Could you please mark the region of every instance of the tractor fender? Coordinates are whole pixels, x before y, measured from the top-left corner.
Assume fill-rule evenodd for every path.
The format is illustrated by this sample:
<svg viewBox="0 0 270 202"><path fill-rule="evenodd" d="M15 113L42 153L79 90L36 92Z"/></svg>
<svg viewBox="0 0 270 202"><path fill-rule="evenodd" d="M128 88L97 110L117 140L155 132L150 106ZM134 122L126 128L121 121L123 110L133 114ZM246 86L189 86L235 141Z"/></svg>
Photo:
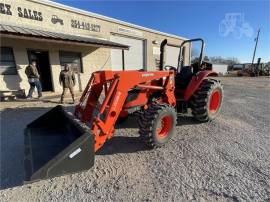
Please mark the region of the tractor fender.
<svg viewBox="0 0 270 202"><path fill-rule="evenodd" d="M218 74L216 72L207 70L208 71L201 71L197 74L193 76L184 93L184 101L188 101L192 95L193 95L200 85L205 78L209 76L218 76Z"/></svg>

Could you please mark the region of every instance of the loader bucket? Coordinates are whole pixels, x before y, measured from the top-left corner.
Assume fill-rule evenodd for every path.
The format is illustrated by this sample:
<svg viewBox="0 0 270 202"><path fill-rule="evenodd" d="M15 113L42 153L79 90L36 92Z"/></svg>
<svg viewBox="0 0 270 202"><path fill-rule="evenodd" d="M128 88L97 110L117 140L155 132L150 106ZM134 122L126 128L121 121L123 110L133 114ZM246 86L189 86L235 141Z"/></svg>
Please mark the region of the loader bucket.
<svg viewBox="0 0 270 202"><path fill-rule="evenodd" d="M77 172L89 169L94 165L94 138L89 129L81 124L79 121L75 120L73 115L68 113L59 105L49 111L28 125L25 131L25 157L24 161L25 173L25 183L31 182Z"/></svg>

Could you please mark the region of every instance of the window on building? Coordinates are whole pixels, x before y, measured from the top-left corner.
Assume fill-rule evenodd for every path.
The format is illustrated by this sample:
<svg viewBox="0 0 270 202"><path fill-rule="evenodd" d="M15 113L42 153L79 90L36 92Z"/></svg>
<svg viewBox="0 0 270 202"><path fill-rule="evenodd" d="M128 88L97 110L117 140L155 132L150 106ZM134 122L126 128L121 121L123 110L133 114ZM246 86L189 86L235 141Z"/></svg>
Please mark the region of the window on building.
<svg viewBox="0 0 270 202"><path fill-rule="evenodd" d="M13 49L9 47L1 47L0 67L0 74L5 75L15 75L17 74L17 70L15 60L14 58Z"/></svg>
<svg viewBox="0 0 270 202"><path fill-rule="evenodd" d="M74 72L78 72L82 73L83 71L81 59L81 53L75 52L60 51L60 63L62 70L64 69L64 65L67 64L71 64L72 68Z"/></svg>

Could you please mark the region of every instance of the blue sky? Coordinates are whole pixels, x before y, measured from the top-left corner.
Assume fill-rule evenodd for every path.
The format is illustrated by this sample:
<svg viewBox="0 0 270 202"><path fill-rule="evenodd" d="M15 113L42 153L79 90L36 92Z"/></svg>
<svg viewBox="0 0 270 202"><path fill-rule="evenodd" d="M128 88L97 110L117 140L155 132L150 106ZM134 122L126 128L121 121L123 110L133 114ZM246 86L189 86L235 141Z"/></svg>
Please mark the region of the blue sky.
<svg viewBox="0 0 270 202"><path fill-rule="evenodd" d="M256 58L261 57L263 62L270 61L270 1L263 1L259 0L255 1L175 1L115 1L109 0L105 1L77 0L55 0L60 3L92 12L118 19L139 25L188 38L192 38L201 37L205 39L206 44L205 55L210 56L236 57L242 62L251 62L255 43L254 41L258 28L261 28L260 37L257 50Z"/></svg>

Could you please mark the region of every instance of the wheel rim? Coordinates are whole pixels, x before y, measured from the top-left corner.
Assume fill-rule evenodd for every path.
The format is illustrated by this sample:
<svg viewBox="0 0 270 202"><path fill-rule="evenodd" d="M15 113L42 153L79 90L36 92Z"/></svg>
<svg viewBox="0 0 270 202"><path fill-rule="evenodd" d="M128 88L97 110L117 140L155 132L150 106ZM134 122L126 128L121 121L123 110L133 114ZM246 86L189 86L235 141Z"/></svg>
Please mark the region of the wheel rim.
<svg viewBox="0 0 270 202"><path fill-rule="evenodd" d="M173 121L172 117L170 116L166 116L162 117L157 127L156 132L158 136L158 137L163 138L167 137L172 127Z"/></svg>
<svg viewBox="0 0 270 202"><path fill-rule="evenodd" d="M209 109L211 113L216 113L219 108L221 96L221 93L217 90L215 91L211 94L210 99Z"/></svg>

